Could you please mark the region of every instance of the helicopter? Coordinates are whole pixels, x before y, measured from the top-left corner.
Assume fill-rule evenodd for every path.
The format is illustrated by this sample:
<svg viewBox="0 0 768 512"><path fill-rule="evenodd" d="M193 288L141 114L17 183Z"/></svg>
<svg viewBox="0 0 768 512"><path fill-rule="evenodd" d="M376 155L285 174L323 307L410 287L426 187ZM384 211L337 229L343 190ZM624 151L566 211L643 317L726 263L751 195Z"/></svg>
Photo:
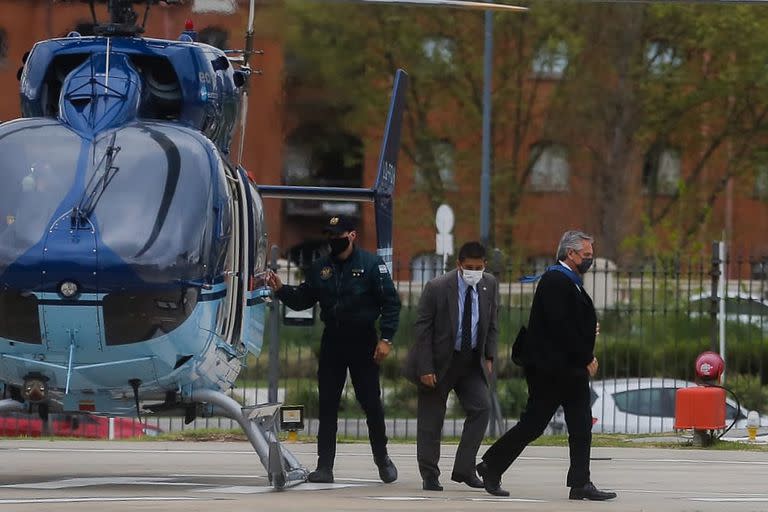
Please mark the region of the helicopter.
<svg viewBox="0 0 768 512"><path fill-rule="evenodd" d="M190 421L199 415L223 414L237 420L277 489L305 481L307 472L290 452L281 446L275 426L276 403L244 408L228 395L249 353L258 356L262 348L266 309L272 291L266 286L267 237L262 199L268 197L373 202L376 214L377 252L391 268L394 189L407 78L403 69L396 72L375 183L369 188L297 187L254 183L243 166L231 160L231 144L238 129L243 150L252 47L254 0L251 0L245 50L230 53L198 42L187 26L176 41L145 37L132 0L108 0L109 22L98 23L94 0L88 1L95 25L93 37L71 32L65 37L37 42L25 58L19 74L22 118L0 124L0 390L0 411L23 411L45 418L52 412L119 415L178 414ZM396 4L425 4L482 9L507 9L513 6L453 0L387 1ZM145 0L144 25L154 0Z"/></svg>

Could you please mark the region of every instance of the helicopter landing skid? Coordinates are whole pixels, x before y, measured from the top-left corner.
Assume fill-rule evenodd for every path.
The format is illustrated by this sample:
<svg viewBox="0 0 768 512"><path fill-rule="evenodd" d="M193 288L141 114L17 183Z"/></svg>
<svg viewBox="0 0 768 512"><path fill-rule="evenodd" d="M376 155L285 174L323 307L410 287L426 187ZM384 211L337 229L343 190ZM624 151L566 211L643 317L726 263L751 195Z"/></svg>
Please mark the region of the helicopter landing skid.
<svg viewBox="0 0 768 512"><path fill-rule="evenodd" d="M270 483L275 489L279 490L306 482L308 471L304 468L290 451L282 447L277 435L278 417L281 404L267 404L244 408L236 401L222 392L207 389L193 390L191 397L193 401L210 403L222 409L228 417L238 422L259 457L262 464L267 471Z"/></svg>

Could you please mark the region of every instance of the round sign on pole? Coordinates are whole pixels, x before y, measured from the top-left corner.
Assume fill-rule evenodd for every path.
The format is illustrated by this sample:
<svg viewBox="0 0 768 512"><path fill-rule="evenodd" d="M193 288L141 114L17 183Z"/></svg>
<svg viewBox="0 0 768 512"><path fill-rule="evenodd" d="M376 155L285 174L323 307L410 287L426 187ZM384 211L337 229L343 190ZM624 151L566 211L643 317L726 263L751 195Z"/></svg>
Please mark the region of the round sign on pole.
<svg viewBox="0 0 768 512"><path fill-rule="evenodd" d="M436 226L438 233L445 234L449 234L452 230L454 226L455 220L454 214L452 208L446 204L441 204L437 210L436 215Z"/></svg>

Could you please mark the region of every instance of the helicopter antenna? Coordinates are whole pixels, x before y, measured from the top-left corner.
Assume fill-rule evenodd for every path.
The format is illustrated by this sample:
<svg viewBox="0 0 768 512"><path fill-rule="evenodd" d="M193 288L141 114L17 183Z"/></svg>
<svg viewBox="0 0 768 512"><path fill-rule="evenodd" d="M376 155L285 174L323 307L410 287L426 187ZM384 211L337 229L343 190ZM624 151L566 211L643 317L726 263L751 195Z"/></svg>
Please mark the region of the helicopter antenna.
<svg viewBox="0 0 768 512"><path fill-rule="evenodd" d="M96 14L94 0L89 0L89 5L94 25L97 25L98 23L97 15Z"/></svg>
<svg viewBox="0 0 768 512"><path fill-rule="evenodd" d="M253 29L255 13L255 0L249 0L249 7L248 27L245 39L245 49L243 53L240 69L243 73L245 80L243 87L241 98L240 121L240 138L238 148L238 165L242 165L242 158L245 141L245 135L247 123L248 103L248 88L252 71L248 63L249 58L253 50Z"/></svg>
<svg viewBox="0 0 768 512"><path fill-rule="evenodd" d="M148 18L148 17L152 2L151 0L147 0L145 9L141 29L142 27L142 31L145 29Z"/></svg>

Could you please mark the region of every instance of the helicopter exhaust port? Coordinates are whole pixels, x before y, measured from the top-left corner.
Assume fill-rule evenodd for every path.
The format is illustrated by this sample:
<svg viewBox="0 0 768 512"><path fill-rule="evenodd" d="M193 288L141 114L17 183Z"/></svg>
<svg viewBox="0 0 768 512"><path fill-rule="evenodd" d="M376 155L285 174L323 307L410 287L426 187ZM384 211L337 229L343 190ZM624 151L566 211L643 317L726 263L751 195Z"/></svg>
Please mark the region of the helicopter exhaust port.
<svg viewBox="0 0 768 512"><path fill-rule="evenodd" d="M26 377L25 376L22 392L22 397L26 400L33 403L41 402L47 400L47 394L48 390L47 385L48 378L40 375L31 375Z"/></svg>

